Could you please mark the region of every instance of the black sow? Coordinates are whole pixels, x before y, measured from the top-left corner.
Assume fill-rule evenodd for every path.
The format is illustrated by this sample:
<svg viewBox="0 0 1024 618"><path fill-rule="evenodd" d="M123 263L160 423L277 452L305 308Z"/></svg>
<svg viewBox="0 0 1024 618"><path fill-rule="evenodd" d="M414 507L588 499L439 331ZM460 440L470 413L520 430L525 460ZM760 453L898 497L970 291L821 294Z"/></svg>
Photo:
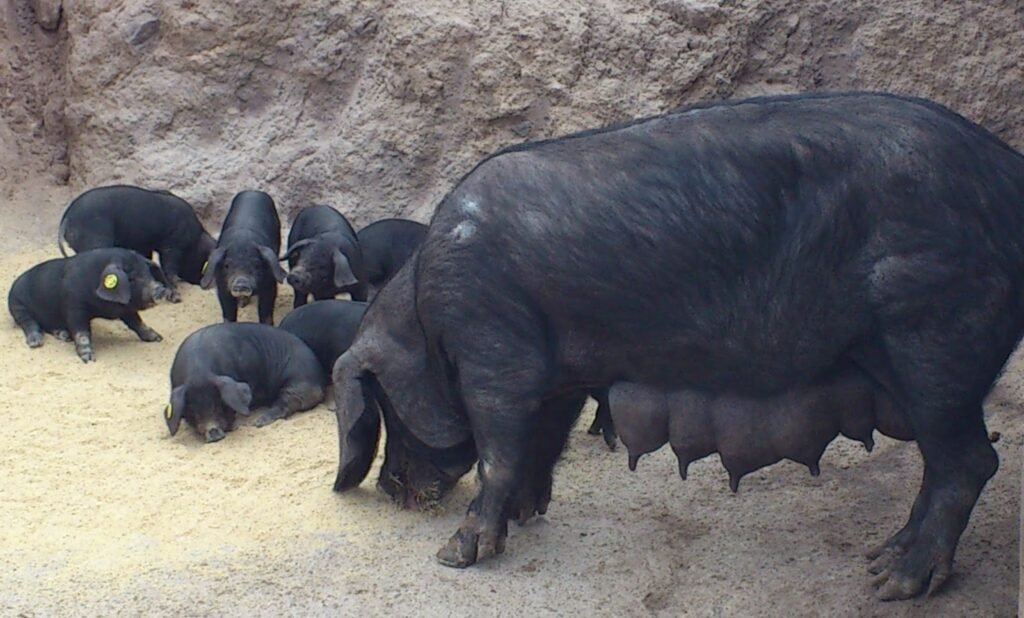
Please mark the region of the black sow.
<svg viewBox="0 0 1024 618"><path fill-rule="evenodd" d="M744 410L792 399L810 411L822 377L852 366L908 424L924 458L924 479L907 524L874 553L881 599L903 599L941 586L951 573L956 546L982 490L999 465L983 420L982 403L1024 329L1024 157L976 124L930 101L872 93L798 95L704 104L616 127L511 148L481 162L440 202L420 249L368 307L355 341L334 368L340 442L339 491L356 486L368 472L379 433L378 402L388 431L381 487L405 502L441 495L478 459L479 491L464 522L437 555L443 564L464 567L503 551L510 514L521 518L548 508L553 470L586 391L622 382L664 393L694 392L741 399ZM624 406L615 420L648 447L662 441L668 409ZM733 465L735 474L782 456L813 457L822 437L795 437L788 428L775 447ZM691 444L669 429L667 439L691 455ZM646 429L636 414L653 412L658 425ZM730 438L716 437L716 446L740 452ZM806 413L776 418L800 425ZM744 423L720 424L731 432Z"/></svg>

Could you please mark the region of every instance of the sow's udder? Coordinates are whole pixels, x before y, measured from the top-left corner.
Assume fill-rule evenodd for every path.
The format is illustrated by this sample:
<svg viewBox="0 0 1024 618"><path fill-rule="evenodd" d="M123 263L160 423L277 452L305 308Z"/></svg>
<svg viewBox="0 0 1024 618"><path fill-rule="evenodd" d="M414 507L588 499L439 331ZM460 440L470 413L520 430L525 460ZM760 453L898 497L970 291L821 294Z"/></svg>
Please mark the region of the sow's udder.
<svg viewBox="0 0 1024 618"><path fill-rule="evenodd" d="M680 476L685 480L689 463L718 452L730 477L730 488L735 492L744 475L787 458L807 466L812 475L819 475L819 460L828 444L840 433L863 444L869 452L874 446L873 432L876 428L896 439L911 440L913 435L906 418L888 396L881 392L865 377L854 370L847 370L811 385L799 387L772 397L754 398L725 395L712 396L695 391L665 391L633 383L615 383L609 393L609 407L618 433L629 452L629 467L634 470L639 457L669 443L678 459Z"/></svg>

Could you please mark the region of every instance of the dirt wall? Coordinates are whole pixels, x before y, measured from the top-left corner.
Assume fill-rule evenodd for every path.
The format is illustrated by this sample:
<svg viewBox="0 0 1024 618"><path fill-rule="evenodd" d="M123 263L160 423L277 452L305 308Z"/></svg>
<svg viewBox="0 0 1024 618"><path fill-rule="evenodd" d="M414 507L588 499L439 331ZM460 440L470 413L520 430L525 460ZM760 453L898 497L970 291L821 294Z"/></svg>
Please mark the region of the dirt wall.
<svg viewBox="0 0 1024 618"><path fill-rule="evenodd" d="M342 208L359 224L387 214L426 219L443 193L481 156L501 146L666 110L693 100L811 89L884 89L933 97L982 123L1018 147L1024 144L1024 114L1017 113L1024 96L1024 10L1019 2L739 0L734 2L589 0L499 2L391 0L385 2L297 0L203 2L142 0L13 0L0 12L5 39L0 43L2 183L18 185L26 175L61 182L67 177L72 192L112 181L172 188L218 222L233 193L248 186L266 189L288 213L315 200Z"/></svg>

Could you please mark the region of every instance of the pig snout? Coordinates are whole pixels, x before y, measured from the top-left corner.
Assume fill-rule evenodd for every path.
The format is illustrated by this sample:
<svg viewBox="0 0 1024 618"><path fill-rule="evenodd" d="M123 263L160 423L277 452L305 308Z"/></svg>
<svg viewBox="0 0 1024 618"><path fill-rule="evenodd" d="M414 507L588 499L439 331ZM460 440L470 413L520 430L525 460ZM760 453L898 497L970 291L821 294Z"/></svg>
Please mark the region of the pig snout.
<svg viewBox="0 0 1024 618"><path fill-rule="evenodd" d="M141 309L153 307L158 301L168 300L171 296L171 290L166 287L157 281L153 280L142 287L140 296L141 300Z"/></svg>
<svg viewBox="0 0 1024 618"><path fill-rule="evenodd" d="M229 282L229 288L231 295L237 298L247 298L252 296L255 288L255 282L251 277L245 276L233 277Z"/></svg>
<svg viewBox="0 0 1024 618"><path fill-rule="evenodd" d="M298 268L293 270L286 276L286 282L293 287L300 289L307 289L310 282L309 273L304 270Z"/></svg>
<svg viewBox="0 0 1024 618"><path fill-rule="evenodd" d="M212 427L206 430L205 437L206 443L210 443L218 441L225 437L225 432L219 427Z"/></svg>
<svg viewBox="0 0 1024 618"><path fill-rule="evenodd" d="M204 436L206 442L210 443L218 441L225 437L225 431L218 421L212 419L199 422L198 425L199 433Z"/></svg>

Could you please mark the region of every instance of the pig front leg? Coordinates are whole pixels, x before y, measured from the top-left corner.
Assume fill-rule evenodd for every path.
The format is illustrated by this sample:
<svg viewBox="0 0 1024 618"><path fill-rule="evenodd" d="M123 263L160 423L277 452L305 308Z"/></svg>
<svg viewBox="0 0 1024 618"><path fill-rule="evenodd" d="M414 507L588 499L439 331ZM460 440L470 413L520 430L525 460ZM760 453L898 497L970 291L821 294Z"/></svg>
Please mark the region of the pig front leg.
<svg viewBox="0 0 1024 618"><path fill-rule="evenodd" d="M153 329L144 323L137 311L125 315L121 318L123 323L134 332L135 332L141 341L148 342L157 342L162 341L162 336Z"/></svg>
<svg viewBox="0 0 1024 618"><path fill-rule="evenodd" d="M75 312L68 315L67 323L74 342L76 352L81 360L85 362L95 361L95 357L92 345L91 338L90 317L86 314L82 312Z"/></svg>
<svg viewBox="0 0 1024 618"><path fill-rule="evenodd" d="M180 275L181 265L183 256L181 250L171 249L162 249L159 251L160 259L160 265L167 279L167 292L166 299L172 303L177 303L181 302L181 297L178 288L178 284L181 280Z"/></svg>
<svg viewBox="0 0 1024 618"><path fill-rule="evenodd" d="M222 317L225 322L237 322L238 301L228 290L226 285L217 285L217 295L222 311Z"/></svg>
<svg viewBox="0 0 1024 618"><path fill-rule="evenodd" d="M258 296L258 318L260 323L273 326L273 315L277 294L277 286L275 282L273 285L268 285L259 291Z"/></svg>
<svg viewBox="0 0 1024 618"><path fill-rule="evenodd" d="M311 409L324 400L324 388L314 383L301 382L288 385L281 389L278 397L263 414L257 417L254 424L258 427L263 427L279 419L285 418L295 412Z"/></svg>

